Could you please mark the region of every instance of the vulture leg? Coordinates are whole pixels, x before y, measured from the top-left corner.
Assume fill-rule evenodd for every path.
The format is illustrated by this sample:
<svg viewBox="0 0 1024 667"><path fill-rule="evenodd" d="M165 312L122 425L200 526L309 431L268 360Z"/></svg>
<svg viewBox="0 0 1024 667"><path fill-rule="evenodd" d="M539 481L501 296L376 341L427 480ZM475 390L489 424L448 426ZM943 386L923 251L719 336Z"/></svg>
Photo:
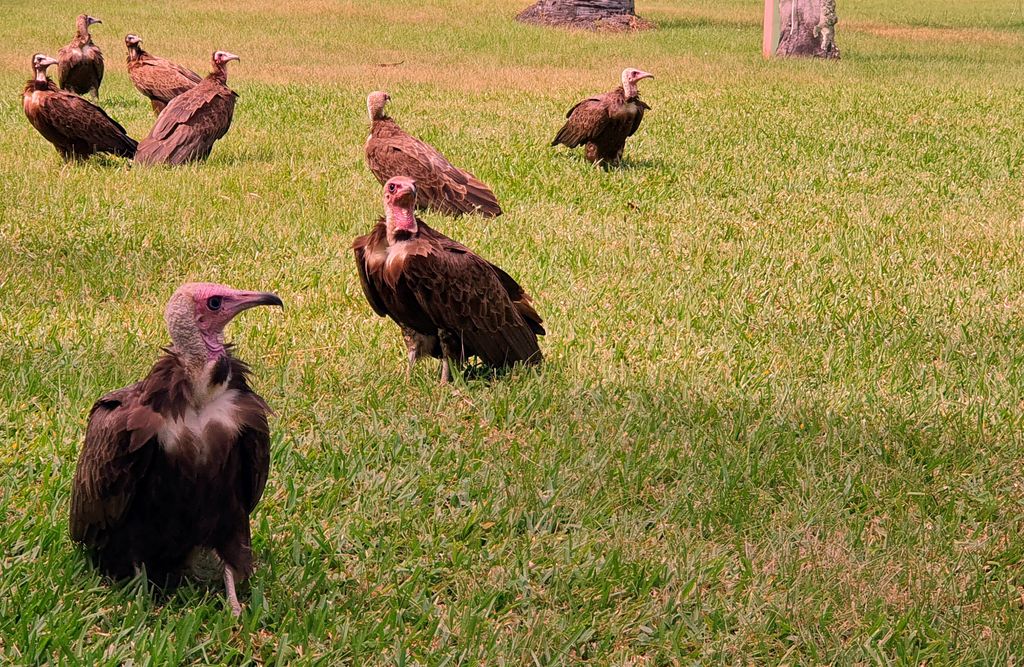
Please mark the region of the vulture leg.
<svg viewBox="0 0 1024 667"><path fill-rule="evenodd" d="M451 366L452 360L457 364L461 364L465 359L461 338L453 336L444 331L439 331L439 338L442 362L441 373L441 383L446 384L452 381Z"/></svg>
<svg viewBox="0 0 1024 667"><path fill-rule="evenodd" d="M224 568L224 580L227 598L232 611L232 615L237 618L241 615L242 609L237 597L236 588L236 583L237 575L233 567L225 563Z"/></svg>
<svg viewBox="0 0 1024 667"><path fill-rule="evenodd" d="M408 363L406 375L407 382L411 381L412 373L418 357L418 344L413 335L403 330L403 337L407 347L407 353Z"/></svg>

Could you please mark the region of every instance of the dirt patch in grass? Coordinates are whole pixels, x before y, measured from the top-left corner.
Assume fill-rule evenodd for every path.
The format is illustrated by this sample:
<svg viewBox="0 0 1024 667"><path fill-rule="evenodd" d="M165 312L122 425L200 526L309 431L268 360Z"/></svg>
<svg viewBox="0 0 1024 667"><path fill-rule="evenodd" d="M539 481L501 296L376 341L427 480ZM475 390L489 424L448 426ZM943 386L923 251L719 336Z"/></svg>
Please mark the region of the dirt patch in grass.
<svg viewBox="0 0 1024 667"><path fill-rule="evenodd" d="M857 30L895 41L906 41L939 43L978 44L1008 46L1020 44L1021 40L1018 36L1003 31L975 28L948 28L896 25L868 22L849 22L848 27L853 30Z"/></svg>

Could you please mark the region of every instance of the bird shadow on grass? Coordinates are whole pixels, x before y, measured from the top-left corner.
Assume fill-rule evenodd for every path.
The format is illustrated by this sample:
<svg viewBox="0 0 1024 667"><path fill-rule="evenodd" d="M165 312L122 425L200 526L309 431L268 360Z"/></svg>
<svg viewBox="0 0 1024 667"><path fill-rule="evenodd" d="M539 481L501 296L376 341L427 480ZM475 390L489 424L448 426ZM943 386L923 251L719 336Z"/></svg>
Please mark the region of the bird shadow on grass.
<svg viewBox="0 0 1024 667"><path fill-rule="evenodd" d="M647 169L658 170L662 170L666 168L665 163L659 159L645 158L641 159L627 158L623 157L618 166L613 166L605 164L596 164L588 162L581 152L570 153L566 152L558 155L563 159L570 160L574 163L596 171L601 171L609 173L630 171Z"/></svg>

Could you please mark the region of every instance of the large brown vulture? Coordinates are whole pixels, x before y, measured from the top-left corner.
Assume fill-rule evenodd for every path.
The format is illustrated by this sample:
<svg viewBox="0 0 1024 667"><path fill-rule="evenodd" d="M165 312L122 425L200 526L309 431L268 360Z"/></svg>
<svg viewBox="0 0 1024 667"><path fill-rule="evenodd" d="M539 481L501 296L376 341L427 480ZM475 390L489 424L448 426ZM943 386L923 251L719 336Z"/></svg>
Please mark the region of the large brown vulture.
<svg viewBox="0 0 1024 667"><path fill-rule="evenodd" d="M147 576L157 584L175 583L193 551L213 550L223 563L226 592L234 616L241 612L234 585L253 572L249 517L262 495L268 477L270 460L268 406L248 385L249 366L232 355L231 346L224 343L223 329L238 313L255 306L283 304L273 293L241 291L217 284L191 283L181 286L171 298L164 313L172 342L144 380L102 396L92 408L73 483L70 517L71 537L86 546L93 560L105 574L118 578L130 577L144 567Z"/></svg>
<svg viewBox="0 0 1024 667"><path fill-rule="evenodd" d="M227 62L240 59L236 55L218 50L212 57L212 71L196 86L172 99L159 115L155 124L147 137L140 143L135 159L137 163L148 165L157 164L180 165L188 162L204 160L208 157L215 142L226 134L231 124L237 94L227 86Z"/></svg>
<svg viewBox="0 0 1024 667"><path fill-rule="evenodd" d="M202 81L202 77L196 73L171 61L151 55L141 47L142 39L130 33L124 40L128 51L127 64L129 75L134 86L151 101L154 112L158 115L171 99L193 88Z"/></svg>
<svg viewBox="0 0 1024 667"><path fill-rule="evenodd" d="M93 24L103 23L100 19L84 14L77 17L77 33L74 39L58 51L60 87L82 95L90 93L97 99L104 72L104 63L101 50L93 43L89 28Z"/></svg>
<svg viewBox="0 0 1024 667"><path fill-rule="evenodd" d="M58 89L46 75L47 68L58 61L43 54L34 54L33 59L34 78L29 80L23 92L23 109L30 123L51 143L65 160L84 159L98 152L102 152L130 158L135 154L137 142L128 136L124 128L105 113L102 109L76 94Z"/></svg>
<svg viewBox="0 0 1024 667"><path fill-rule="evenodd" d="M619 166L626 139L635 133L643 119L644 111L651 108L639 98L637 82L645 78L653 78L652 74L628 67L622 72L621 86L610 92L585 99L571 108L566 115L568 120L559 131L551 145L563 144L571 149L586 143L585 155L587 160L605 166Z"/></svg>
<svg viewBox="0 0 1024 667"><path fill-rule="evenodd" d="M442 383L450 380L449 360L459 364L474 355L493 368L504 368L518 362L531 365L543 360L536 336L545 334L541 319L522 287L503 270L478 256L463 245L434 230L415 216L417 185L413 179L400 176L389 179L384 187L385 215L368 234L354 240L353 249L363 291L372 308L380 317L388 316L400 325L407 344L410 374L417 357L425 353L442 359Z"/></svg>
<svg viewBox="0 0 1024 667"><path fill-rule="evenodd" d="M431 209L444 214L458 216L463 214L478 213L485 217L498 217L503 212L490 188L470 173L454 166L436 149L403 131L385 112L385 105L392 98L384 91L375 91L368 96L367 103L372 129L365 146L366 160L370 170L382 185L395 176L408 176L416 181L418 192L417 201L420 208Z"/></svg>

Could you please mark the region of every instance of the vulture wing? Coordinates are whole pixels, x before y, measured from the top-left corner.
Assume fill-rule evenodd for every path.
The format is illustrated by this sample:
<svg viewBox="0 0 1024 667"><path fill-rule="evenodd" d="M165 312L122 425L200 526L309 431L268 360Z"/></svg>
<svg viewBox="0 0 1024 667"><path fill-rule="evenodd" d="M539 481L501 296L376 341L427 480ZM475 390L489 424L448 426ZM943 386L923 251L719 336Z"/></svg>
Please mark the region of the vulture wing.
<svg viewBox="0 0 1024 667"><path fill-rule="evenodd" d="M367 157L371 170L383 185L392 176L403 175L413 178L416 182L419 201L438 212L455 216L478 212L487 217L496 217L502 214L502 209L490 188L472 174L454 166L435 148L401 130L397 130L394 134L369 143L367 147Z"/></svg>
<svg viewBox="0 0 1024 667"><path fill-rule="evenodd" d="M590 141L602 132L609 120L606 94L588 98L578 103L567 112L566 116L568 120L559 131L552 142L552 146L560 144L573 148Z"/></svg>
<svg viewBox="0 0 1024 667"><path fill-rule="evenodd" d="M66 88L69 76L74 69L83 62L84 56L81 48L73 42L72 43L60 48L57 55L59 80L62 88Z"/></svg>
<svg viewBox="0 0 1024 667"><path fill-rule="evenodd" d="M383 224L378 224L371 233L357 238L353 244L353 250L363 292L374 311L381 317L388 316L388 310L378 291L377 282L371 280L367 272L367 257L374 255L386 255L387 250L386 231Z"/></svg>
<svg viewBox="0 0 1024 667"><path fill-rule="evenodd" d="M465 249L448 247L425 254L409 254L405 260L402 277L413 293L420 306L440 328L460 334L468 348L472 350L488 365L500 367L517 362L538 363L542 357L535 333L515 306L499 276L490 263Z"/></svg>
<svg viewBox="0 0 1024 667"><path fill-rule="evenodd" d="M58 70L61 88L85 93L94 88L98 89L104 73L104 62L101 50L94 45L80 44L76 40L62 48L58 52Z"/></svg>
<svg viewBox="0 0 1024 667"><path fill-rule="evenodd" d="M242 361L232 358L231 387L239 391L239 398L236 404L238 420L242 427L237 438L237 445L241 454L243 470L241 496L248 513L252 512L261 498L268 479L270 466L270 438L268 415L271 411L263 399L249 388L247 378L250 372L249 367Z"/></svg>
<svg viewBox="0 0 1024 667"><path fill-rule="evenodd" d="M70 518L70 532L73 539L93 548L103 546L111 529L119 525L133 499L136 489L146 475L156 444L155 435L163 418L139 403L142 387L142 382L107 394L98 400L90 412L84 445L79 457L73 482Z"/></svg>
<svg viewBox="0 0 1024 667"><path fill-rule="evenodd" d="M129 137L125 129L110 117L99 107L76 95L61 91L47 94L41 102L41 112L56 131L73 141L80 141L89 144L98 152L106 152L130 158L135 155L137 142Z"/></svg>
<svg viewBox="0 0 1024 667"><path fill-rule="evenodd" d="M190 70L177 64L162 58L148 57L139 61L130 68L130 72L133 83L138 90L148 97L165 103L195 87L202 81L202 77Z"/></svg>
<svg viewBox="0 0 1024 667"><path fill-rule="evenodd" d="M531 298L519 284L506 272L495 264L486 262L496 274L502 286L518 311L535 334L543 336L546 332L542 325L543 320L533 307ZM417 220L421 236L428 236L438 241L445 250L454 253L473 253L467 247L428 226L424 222Z"/></svg>
<svg viewBox="0 0 1024 667"><path fill-rule="evenodd" d="M222 86L203 83L187 92L174 98L162 111L150 133L140 144L136 161L145 164L166 164L177 165L193 160L207 157L214 143L226 134L231 122L235 101L237 94Z"/></svg>
<svg viewBox="0 0 1024 667"><path fill-rule="evenodd" d="M632 136L638 129L642 121L645 111L650 109L651 107L636 97L635 103L638 108L638 111L635 117L633 124L630 129L628 136Z"/></svg>

